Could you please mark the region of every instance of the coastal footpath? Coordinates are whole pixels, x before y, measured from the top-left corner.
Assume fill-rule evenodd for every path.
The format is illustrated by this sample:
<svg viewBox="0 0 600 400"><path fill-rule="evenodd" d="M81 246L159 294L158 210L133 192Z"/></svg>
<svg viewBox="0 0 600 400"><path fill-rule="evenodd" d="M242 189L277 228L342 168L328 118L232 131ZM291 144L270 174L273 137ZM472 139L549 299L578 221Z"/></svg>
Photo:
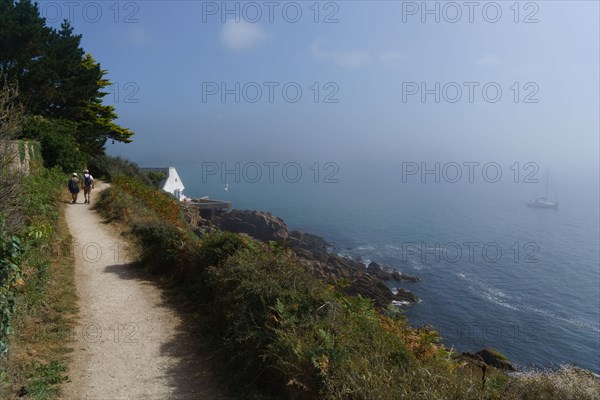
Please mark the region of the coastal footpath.
<svg viewBox="0 0 600 400"><path fill-rule="evenodd" d="M127 244L113 227L105 225L100 216L91 209L95 202L92 196L91 205L75 204L65 208L66 219L70 232L74 239L75 283L77 288L79 315L72 337L74 351L68 374L71 380L63 386L62 397L75 400L108 398L113 399L165 399L169 398L226 399L212 372L206 364L203 350L198 340L186 328L186 323L176 311L163 301L160 288L136 266L128 253ZM99 191L108 188L106 184L97 181L96 186Z"/></svg>

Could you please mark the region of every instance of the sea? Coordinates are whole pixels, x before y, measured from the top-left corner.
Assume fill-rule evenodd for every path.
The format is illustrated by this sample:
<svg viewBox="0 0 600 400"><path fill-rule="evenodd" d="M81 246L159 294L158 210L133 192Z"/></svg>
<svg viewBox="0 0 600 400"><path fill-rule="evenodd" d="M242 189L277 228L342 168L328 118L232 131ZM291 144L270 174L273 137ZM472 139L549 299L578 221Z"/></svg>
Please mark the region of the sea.
<svg viewBox="0 0 600 400"><path fill-rule="evenodd" d="M417 174L394 168L343 170L340 165L299 163L264 166L258 163L238 167L224 166L225 175L218 165L193 164L176 166L188 195L232 201L234 208L267 211L284 219L289 227L320 235L330 242L332 251L368 263L373 261L421 278L421 282L394 284L416 293L422 301L403 310L412 326L428 325L438 330L445 344L459 351L477 351L487 346L502 351L517 367L525 369L555 368L569 363L600 373L600 204L597 175L551 173L552 197L559 202L556 210L527 207L527 201L546 194L545 174L540 170L533 181L514 173L517 168L508 164L502 165L502 180L492 174L468 176L466 169L458 181L455 174Z"/></svg>

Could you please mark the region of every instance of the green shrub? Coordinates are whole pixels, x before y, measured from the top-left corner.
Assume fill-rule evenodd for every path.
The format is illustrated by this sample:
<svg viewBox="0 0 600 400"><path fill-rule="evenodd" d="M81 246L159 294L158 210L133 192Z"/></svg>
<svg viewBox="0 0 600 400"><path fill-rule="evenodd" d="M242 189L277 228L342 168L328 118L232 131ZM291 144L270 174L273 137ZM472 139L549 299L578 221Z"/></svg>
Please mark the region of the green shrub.
<svg viewBox="0 0 600 400"><path fill-rule="evenodd" d="M135 217L140 219L147 218L155 218L154 214L151 210L143 208L140 202L132 196L120 190L117 187L113 186L100 192L95 207L100 210L104 217L111 221L115 220L126 223L132 223L133 214L133 210L137 211Z"/></svg>
<svg viewBox="0 0 600 400"><path fill-rule="evenodd" d="M122 175L115 178L114 182L120 190L124 191L139 200L147 208L153 211L161 220L169 222L179 226L184 226L181 210L181 205L176 199L164 192L155 190L155 189L144 184L137 180Z"/></svg>
<svg viewBox="0 0 600 400"><path fill-rule="evenodd" d="M251 239L232 232L217 232L219 233L207 234L202 239L202 246L200 250L200 258L204 267L217 266L241 249L246 248L250 248L255 242Z"/></svg>
<svg viewBox="0 0 600 400"><path fill-rule="evenodd" d="M136 179L123 175L119 175L113 179L113 183L110 189L105 191L100 195L98 207L107 217L125 222L131 222L135 223L155 219L167 222L179 227L183 228L187 227L182 215L181 204L174 198L165 192L159 191L152 187L148 186Z"/></svg>
<svg viewBox="0 0 600 400"><path fill-rule="evenodd" d="M145 250L140 260L148 267L154 271L158 271L165 275L180 279L190 274L190 269L196 267L195 263L197 258L199 243L198 239L189 232L167 222L156 220L140 222L133 225L133 232L139 240Z"/></svg>
<svg viewBox="0 0 600 400"><path fill-rule="evenodd" d="M64 172L72 172L79 171L84 165L85 156L80 151L79 144L75 138L77 130L77 124L71 121L63 120L51 120L36 116L28 119L23 127L23 133L25 137L37 140L41 143L42 157L46 166L50 168L57 166L61 168Z"/></svg>
<svg viewBox="0 0 600 400"><path fill-rule="evenodd" d="M15 306L14 287L21 278L23 270L21 266L24 249L21 238L7 231L2 219L0 219L0 356L8 351L8 336L10 332L10 324L12 316L15 311Z"/></svg>
<svg viewBox="0 0 600 400"><path fill-rule="evenodd" d="M15 290L25 283L23 278L45 268L49 245L52 241L53 229L59 217L58 203L61 181L65 176L58 170L50 171L43 169L26 177L23 183L24 191L21 196L20 209L25 225L21 227L19 232L9 231L0 215L0 355L8 350L8 337L11 319L15 311Z"/></svg>
<svg viewBox="0 0 600 400"><path fill-rule="evenodd" d="M24 181L24 190L22 206L24 212L27 216L31 224L36 226L47 225L51 225L57 221L59 217L59 212L58 203L61 191L66 189L68 178L59 168L49 169L44 168L29 176ZM51 226L46 227L51 229Z"/></svg>
<svg viewBox="0 0 600 400"><path fill-rule="evenodd" d="M209 268L208 286L214 296L211 308L210 335L218 340L225 352L225 359L229 360L229 369L235 373L236 377L247 384L260 377L258 381L274 389L285 387L287 374L272 367L267 360L273 360L267 349L276 341L277 333L273 328L274 308L279 304L292 305L298 317L313 313L327 301L327 291L325 286L309 277L290 257L270 250L265 245L252 249L246 249L231 256L218 266Z"/></svg>
<svg viewBox="0 0 600 400"><path fill-rule="evenodd" d="M111 182L118 176L126 176L137 180L152 187L153 183L146 173L139 168L136 164L122 158L103 155L99 155L90 158L88 161L88 168L93 175L104 180Z"/></svg>
<svg viewBox="0 0 600 400"><path fill-rule="evenodd" d="M209 268L208 286L214 296L209 332L219 343L229 364L228 371L235 371L236 377L243 384L258 383L262 391L289 398L363 399L382 398L399 398L403 375L416 365L416 357L408 350L404 338L386 326L406 327L403 321L396 321L378 314L369 300L358 297L347 297L309 275L297 262L293 255L267 245L239 251L225 260L220 266Z"/></svg>
<svg viewBox="0 0 600 400"><path fill-rule="evenodd" d="M167 178L166 174L159 172L149 171L148 170L147 175L151 182L154 187L159 187L160 183Z"/></svg>

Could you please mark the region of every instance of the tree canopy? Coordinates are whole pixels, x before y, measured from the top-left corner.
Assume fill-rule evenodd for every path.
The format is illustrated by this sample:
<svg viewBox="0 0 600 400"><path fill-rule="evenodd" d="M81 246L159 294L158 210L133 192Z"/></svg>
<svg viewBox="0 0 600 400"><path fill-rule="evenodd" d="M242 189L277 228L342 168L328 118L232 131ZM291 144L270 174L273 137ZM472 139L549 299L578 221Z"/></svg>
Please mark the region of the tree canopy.
<svg viewBox="0 0 600 400"><path fill-rule="evenodd" d="M65 120L75 124L73 129L58 129L56 134L68 135L79 144L78 149L85 154L104 154L106 140L113 140L126 143L130 142L133 132L118 125L115 121L118 117L113 106L103 105L103 99L108 93L103 90L112 83L106 78L107 71L102 69L90 54L86 54L81 45L81 35L75 34L73 26L65 19L59 30L48 26L45 20L40 14L38 6L30 0L0 0L0 73L3 77L0 85L19 85L19 101L25 108L26 115L42 117L47 120ZM37 129L29 129L26 123L23 132L25 136L34 136L39 133ZM39 124L39 119L34 125Z"/></svg>

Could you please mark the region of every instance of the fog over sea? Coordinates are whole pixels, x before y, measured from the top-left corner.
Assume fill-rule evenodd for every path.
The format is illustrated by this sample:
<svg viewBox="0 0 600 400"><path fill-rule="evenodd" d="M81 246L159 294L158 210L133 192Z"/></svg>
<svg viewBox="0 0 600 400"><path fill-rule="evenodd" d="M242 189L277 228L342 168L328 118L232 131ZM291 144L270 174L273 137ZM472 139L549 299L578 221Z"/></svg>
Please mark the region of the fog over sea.
<svg viewBox="0 0 600 400"><path fill-rule="evenodd" d="M468 168L464 167L457 183L450 167L436 179L436 174L403 176L401 164L386 168L345 169L343 164L329 165L297 162L303 175L295 184L297 168L289 168L287 176L282 175L283 161L269 183L268 168L263 166L257 183L255 166L247 167L245 175L240 171L238 183L234 172L222 177L220 173L211 174L207 163L176 165L189 196L232 200L234 208L264 210L284 219L289 227L320 235L333 244L333 251L367 262L373 261L394 267L405 273L418 276L423 282L400 284L418 295L423 300L405 311L412 325L428 324L440 330L445 343L462 351L478 350L485 346L497 348L519 367L543 367L571 363L599 373L600 369L599 218L598 180L593 171L570 175L562 171L551 171L551 193L559 202L558 209L542 209L527 207L528 200L545 195L546 169L542 166L530 177L539 183L529 182L526 164L498 163L503 176L494 183L496 171L488 170L485 177L478 168L469 183ZM233 162L227 167L235 170Z"/></svg>

